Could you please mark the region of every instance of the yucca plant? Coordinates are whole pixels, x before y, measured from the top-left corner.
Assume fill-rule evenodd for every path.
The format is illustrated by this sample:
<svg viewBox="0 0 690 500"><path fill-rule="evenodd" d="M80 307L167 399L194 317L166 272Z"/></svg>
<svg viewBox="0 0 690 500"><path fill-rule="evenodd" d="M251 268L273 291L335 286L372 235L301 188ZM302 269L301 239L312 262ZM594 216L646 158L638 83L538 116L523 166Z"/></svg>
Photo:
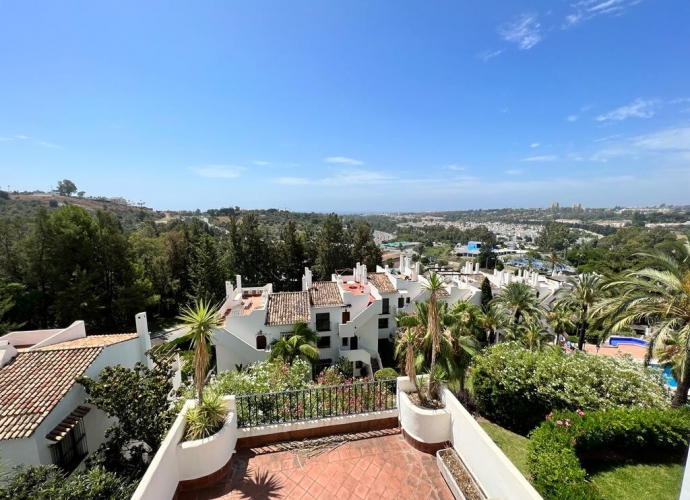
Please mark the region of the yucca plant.
<svg viewBox="0 0 690 500"><path fill-rule="evenodd" d="M222 394L214 392L207 392L202 402L187 411L186 416L186 421L185 440L188 441L206 438L211 436L220 430L228 414L228 410L226 404L223 400Z"/></svg>

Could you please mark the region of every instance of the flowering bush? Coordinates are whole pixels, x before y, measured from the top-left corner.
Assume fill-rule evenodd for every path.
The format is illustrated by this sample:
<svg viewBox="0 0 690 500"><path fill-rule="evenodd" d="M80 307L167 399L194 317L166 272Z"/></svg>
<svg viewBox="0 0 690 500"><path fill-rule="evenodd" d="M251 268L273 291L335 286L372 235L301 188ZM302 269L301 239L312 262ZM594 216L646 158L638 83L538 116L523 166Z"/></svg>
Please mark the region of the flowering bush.
<svg viewBox="0 0 690 500"><path fill-rule="evenodd" d="M623 454L637 453L637 454L684 457L690 435L690 412L686 409L675 410L641 409L621 409L606 411L588 412L578 411L570 413L550 413L542 424L532 434L529 447L528 466L534 486L546 500L597 500L601 497L586 479L586 473L582 468L578 457L584 455L591 457L602 451Z"/></svg>
<svg viewBox="0 0 690 500"><path fill-rule="evenodd" d="M311 364L298 358L289 364L277 359L264 361L253 364L241 371L232 370L220 373L210 384L213 390L228 395L236 395L262 393L306 388L311 375Z"/></svg>
<svg viewBox="0 0 690 500"><path fill-rule="evenodd" d="M526 435L552 410L583 410L587 411L625 407L646 408L663 408L668 406L670 397L659 374L645 368L631 358L595 356L584 353L565 354L559 350L530 351L514 343L504 343L488 349L474 359L470 377L478 412L502 426Z"/></svg>

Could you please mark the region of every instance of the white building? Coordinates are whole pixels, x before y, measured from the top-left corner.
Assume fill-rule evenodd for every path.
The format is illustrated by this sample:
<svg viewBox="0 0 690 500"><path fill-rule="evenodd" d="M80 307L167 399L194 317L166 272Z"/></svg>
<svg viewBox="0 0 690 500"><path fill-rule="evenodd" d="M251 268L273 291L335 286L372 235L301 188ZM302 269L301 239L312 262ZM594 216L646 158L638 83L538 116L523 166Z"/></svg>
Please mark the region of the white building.
<svg viewBox="0 0 690 500"><path fill-rule="evenodd" d="M401 255L399 268L391 269L378 267L376 273L368 273L366 266L357 264L350 274L333 274L331 281L313 281L311 272L307 267L302 280L302 291L273 293L271 284L259 288L243 289L241 276L236 277L237 287L226 281L226 300L220 311L225 318L224 328L215 332L218 371L235 369L237 365L244 365L267 359L273 342L290 333L294 324L302 320L318 333L321 366L328 366L343 357L353 362L355 375L372 374L382 366L377 346L380 339L387 339L397 332L395 316L398 310L413 312L415 302L428 299L428 292L424 290L425 278L419 274L419 264L412 265L409 258ZM450 281L439 295L439 299L452 303L462 299L480 303L479 289L459 285Z"/></svg>
<svg viewBox="0 0 690 500"><path fill-rule="evenodd" d="M75 378L85 375L96 380L104 367L118 364L132 369L137 362L151 363L144 353L151 347L145 312L136 316L137 333L86 336L84 323L79 321L64 329L13 332L0 339L0 457L6 461L8 469L21 464L30 465L55 464L69 472L80 466L85 458L105 441L104 432L112 422L101 409L84 403L86 393L83 387L75 382Z"/></svg>

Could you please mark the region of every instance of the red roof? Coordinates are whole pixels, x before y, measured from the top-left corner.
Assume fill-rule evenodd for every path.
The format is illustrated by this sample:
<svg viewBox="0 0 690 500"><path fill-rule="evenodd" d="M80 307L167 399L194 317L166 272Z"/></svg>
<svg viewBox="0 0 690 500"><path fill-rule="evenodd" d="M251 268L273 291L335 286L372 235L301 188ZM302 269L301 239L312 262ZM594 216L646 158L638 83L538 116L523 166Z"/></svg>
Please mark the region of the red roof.
<svg viewBox="0 0 690 500"><path fill-rule="evenodd" d="M15 359L0 369L0 440L19 439L31 436L38 426L63 398L75 383L75 378L81 376L102 351L104 347L85 347L61 349L57 345L50 349L39 349L35 351L20 352Z"/></svg>

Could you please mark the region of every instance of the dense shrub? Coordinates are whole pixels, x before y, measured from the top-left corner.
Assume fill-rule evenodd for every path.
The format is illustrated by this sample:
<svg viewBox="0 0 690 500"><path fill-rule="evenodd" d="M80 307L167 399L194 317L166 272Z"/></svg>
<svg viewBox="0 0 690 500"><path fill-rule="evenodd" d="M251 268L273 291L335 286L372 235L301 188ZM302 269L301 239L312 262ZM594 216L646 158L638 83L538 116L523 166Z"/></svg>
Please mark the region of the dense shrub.
<svg viewBox="0 0 690 500"><path fill-rule="evenodd" d="M76 472L67 478L63 472L53 465L17 467L13 475L0 489L0 500L125 500L130 499L136 488L136 483L126 483L122 477L98 467L93 468L85 472Z"/></svg>
<svg viewBox="0 0 690 500"><path fill-rule="evenodd" d="M374 380L378 381L394 379L398 377L398 373L392 368L384 368L379 370L374 373Z"/></svg>
<svg viewBox="0 0 690 500"><path fill-rule="evenodd" d="M269 360L253 364L240 371L233 370L220 373L210 384L212 391L228 395L238 395L290 390L306 388L311 375L311 365L307 362L297 358L290 365L280 360Z"/></svg>
<svg viewBox="0 0 690 500"><path fill-rule="evenodd" d="M334 365L343 376L347 378L351 378L354 376L353 363L349 359L345 357L341 357L335 365Z"/></svg>
<svg viewBox="0 0 690 500"><path fill-rule="evenodd" d="M621 407L664 408L669 404L670 397L659 374L645 368L631 358L595 356L578 352L568 355L557 349L549 349L537 352L527 350L514 343L504 343L488 349L474 360L471 372L471 384L478 411L497 424L525 435L542 421L545 415L554 410L585 410L612 409Z"/></svg>
<svg viewBox="0 0 690 500"><path fill-rule="evenodd" d="M586 455L591 457L600 452L626 454L639 453L683 457L690 437L690 410L620 409L611 411L585 412L559 412L548 415L546 420L532 434L529 447L528 465L534 486L546 500L596 500L601 497L586 479L586 472L582 469L578 456Z"/></svg>

